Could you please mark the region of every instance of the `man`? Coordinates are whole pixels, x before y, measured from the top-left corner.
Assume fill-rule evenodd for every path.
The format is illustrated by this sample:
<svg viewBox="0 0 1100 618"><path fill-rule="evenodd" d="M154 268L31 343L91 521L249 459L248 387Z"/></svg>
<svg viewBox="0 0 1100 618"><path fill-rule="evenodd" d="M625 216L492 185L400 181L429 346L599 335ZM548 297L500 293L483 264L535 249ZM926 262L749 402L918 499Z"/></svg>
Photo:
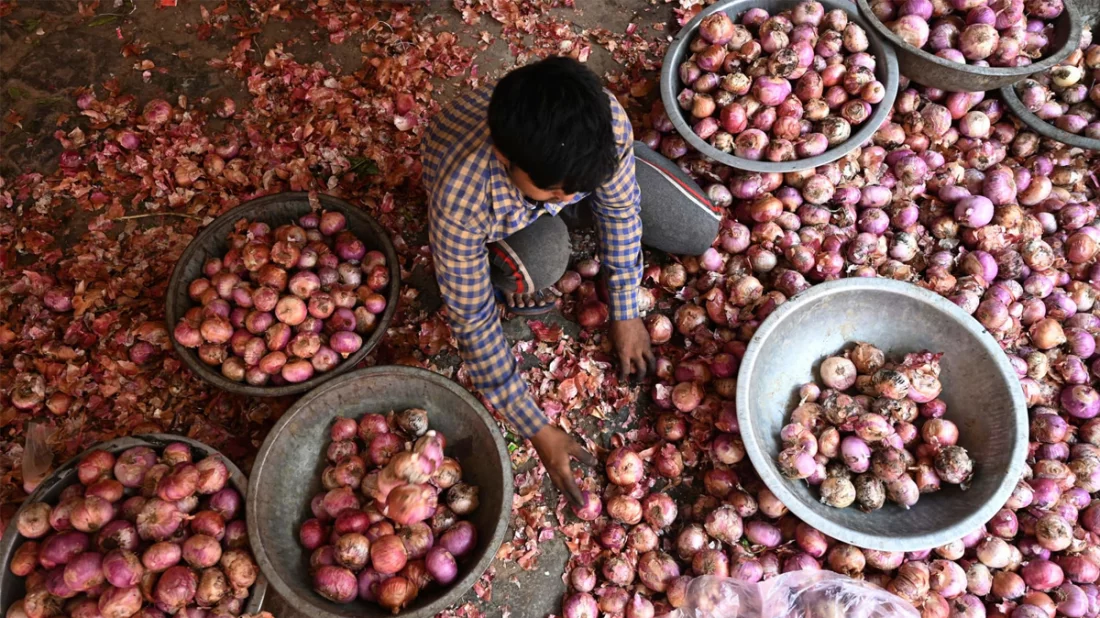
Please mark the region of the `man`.
<svg viewBox="0 0 1100 618"><path fill-rule="evenodd" d="M702 196L701 189L672 163L633 141L632 128L623 108L583 64L559 56L517 69L498 82L454 100L434 121L423 143L424 182L429 194L430 244L438 280L460 351L475 385L534 446L555 485L576 505L582 501L570 469L570 457L590 465L597 460L563 430L549 424L530 394L502 331L498 301L520 316L551 311L559 294L554 286L568 266L571 249L567 223L580 226L593 219L601 240L600 260L610 300L610 331L623 378L644 377L655 365L649 337L638 310L636 292L642 273L641 243L674 253L699 254L716 238L721 217Z"/></svg>

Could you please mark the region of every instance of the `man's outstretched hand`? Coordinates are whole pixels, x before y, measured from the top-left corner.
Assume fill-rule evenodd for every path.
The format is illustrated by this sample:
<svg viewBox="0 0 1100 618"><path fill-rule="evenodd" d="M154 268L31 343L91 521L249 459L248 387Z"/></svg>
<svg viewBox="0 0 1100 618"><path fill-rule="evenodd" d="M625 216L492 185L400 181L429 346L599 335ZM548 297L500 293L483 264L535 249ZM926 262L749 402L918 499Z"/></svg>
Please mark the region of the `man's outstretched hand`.
<svg viewBox="0 0 1100 618"><path fill-rule="evenodd" d="M656 359L652 351L649 334L641 317L628 320L612 321L610 327L610 333L620 364L620 379L625 382L629 378L641 379L650 373L656 371Z"/></svg>
<svg viewBox="0 0 1100 618"><path fill-rule="evenodd" d="M570 466L571 456L587 466L593 466L598 463L596 458L572 437L556 426L546 425L536 434L530 438L540 459L558 490L563 493L571 504L578 507L583 506L582 494L575 482Z"/></svg>

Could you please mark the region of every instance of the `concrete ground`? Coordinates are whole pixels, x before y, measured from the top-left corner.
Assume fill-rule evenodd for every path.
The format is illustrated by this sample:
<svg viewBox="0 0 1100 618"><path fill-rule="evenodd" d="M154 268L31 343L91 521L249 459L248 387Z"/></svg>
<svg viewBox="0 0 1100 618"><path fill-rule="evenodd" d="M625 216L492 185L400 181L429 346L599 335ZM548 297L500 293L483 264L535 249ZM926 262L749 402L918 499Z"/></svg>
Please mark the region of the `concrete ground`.
<svg viewBox="0 0 1100 618"><path fill-rule="evenodd" d="M214 11L224 1L170 0L0 0L0 177L10 178L26 172L49 172L56 169L61 146L53 134L61 118L76 113L74 90L117 78L121 89L143 101L156 97L231 97L247 101L243 82L227 72L211 68L207 61L224 58L236 40L216 34L204 40L198 32L203 10ZM491 597L481 599L472 591L465 598L490 616L538 617L558 612L564 587L560 578L569 553L559 536L540 545L542 553L534 570L523 570L514 562L497 561ZM261 55L280 42L302 62L321 62L334 72L349 74L358 69L364 60L354 35L336 45L318 34L318 25L311 19L301 18L288 21L269 19L254 37L254 47ZM556 8L548 13L573 24L574 31L601 27L613 33L624 33L632 23L659 40L672 15L672 5L658 0L576 0L576 8ZM501 33L501 24L485 15L477 26L466 26L451 2L429 2L428 12L445 16L466 45L488 32L493 42L475 59L483 76L500 72L518 61ZM599 74L622 70L610 52L592 40L588 64ZM299 617L270 589L266 608L280 618ZM68 235L75 239L85 232L89 216L78 211L67 223ZM436 100L446 101L460 85L459 79L437 84ZM508 323L509 336L518 339L530 338L530 332L521 320ZM428 277L422 277L424 299L436 298ZM305 0L284 0L286 7L307 8ZM132 44L144 45L140 63L134 58ZM231 2L230 12L244 11L243 3ZM271 7L278 3L266 1L253 4ZM567 329L575 331L575 325L563 322Z"/></svg>

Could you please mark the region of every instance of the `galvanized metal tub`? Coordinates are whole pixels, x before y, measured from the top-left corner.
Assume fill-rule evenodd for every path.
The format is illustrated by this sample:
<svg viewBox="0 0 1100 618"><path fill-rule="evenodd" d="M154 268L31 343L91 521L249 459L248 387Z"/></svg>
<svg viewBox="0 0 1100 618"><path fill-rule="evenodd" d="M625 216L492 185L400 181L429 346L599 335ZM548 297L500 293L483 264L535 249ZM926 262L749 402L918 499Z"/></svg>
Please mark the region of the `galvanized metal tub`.
<svg viewBox="0 0 1100 618"><path fill-rule="evenodd" d="M947 299L914 285L881 278L851 278L819 284L797 295L767 318L749 343L739 373L737 392L738 421L747 452L762 481L797 517L835 539L864 548L892 551L915 551L935 547L958 539L985 524L1003 505L1022 476L1028 447L1029 422L1022 387L1003 350L978 322ZM907 510L893 504L867 514L855 508L838 509L820 503L817 492L803 481L788 480L779 474L775 460L781 448L779 433L797 400L800 385L816 380L819 362L856 341L870 342L893 356L923 350L943 352L941 380L948 418L959 426L959 444L968 450L976 464L973 482L967 491L946 484L940 492L922 495L916 505Z"/></svg>
<svg viewBox="0 0 1100 618"><path fill-rule="evenodd" d="M892 48L881 40L866 19L857 12L852 4L844 0L819 0L826 10L839 9L848 13L850 21L858 24L866 31L870 45L868 50L876 59L876 78L885 86L886 94L883 100L874 106L871 117L859 127L854 127L848 140L816 156L792 161L778 162L745 159L720 151L695 134L686 113L676 103L677 94L683 89L678 72L680 64L691 57L690 44L704 18L719 11L725 12L735 21L748 8L762 8L773 14L794 8L802 0L772 0L765 2L754 0L724 0L714 4L702 11L683 27L670 44L663 63L660 79L660 92L666 112L679 134L694 148L708 157L738 170L781 173L811 169L839 159L870 139L885 120L893 105L898 87L898 61Z"/></svg>
<svg viewBox="0 0 1100 618"><path fill-rule="evenodd" d="M374 330L364 341L362 347L330 371L316 374L310 379L297 384L255 386L230 380L200 360L195 350L185 348L172 338L174 349L190 370L206 381L226 391L247 396L283 396L305 392L330 379L352 370L381 341L396 311L400 293L400 265L388 233L365 211L337 198L321 194L317 196L323 209L342 212L347 219L347 229L366 245L368 250L379 250L385 254L390 272L390 284L386 293L387 305ZM234 208L219 217L197 235L183 252L170 279L166 296L166 322L169 329L174 328L180 318L195 304L188 295L188 283L202 275L203 264L207 258L224 256L228 249L227 236L240 219L266 222L272 227L295 222L301 216L312 210L307 192L289 192L261 197Z"/></svg>
<svg viewBox="0 0 1100 618"><path fill-rule="evenodd" d="M914 47L905 42L874 16L868 0L856 0L860 11L877 34L895 48L902 74L914 81L924 85L948 91L965 92L977 92L995 90L1014 83L1030 75L1047 71L1065 59L1077 46L1080 40L1082 25L1080 13L1072 1L1064 2L1065 10L1054 22L1054 31L1051 38L1051 44L1054 50L1050 55L1030 65L1019 67L986 67L959 64Z"/></svg>
<svg viewBox="0 0 1100 618"><path fill-rule="evenodd" d="M458 600L488 568L503 540L511 517L513 484L510 460L502 437L485 408L462 386L438 374L413 367L385 366L355 371L325 383L296 402L273 427L256 458L247 500L249 534L258 564L281 597L296 610L314 618L382 618L391 614L379 605L358 601L348 604L334 604L313 592L309 570L309 554L298 542L298 527L311 516L309 500L321 490L321 474L327 464L325 452L333 420L338 416L357 418L369 412L382 413L415 407L427 409L430 426L447 437L446 454L461 463L464 481L480 487L480 506L468 519L478 530L478 547L471 557L459 563L459 578L447 588L432 587L422 592L400 615L419 618L430 618Z"/></svg>
<svg viewBox="0 0 1100 618"><path fill-rule="evenodd" d="M77 475L77 465L86 452L98 449L117 454L135 446L146 446L159 451L172 442L182 442L191 446L193 458L197 461L209 456L221 456L230 471L230 485L244 496L248 495L248 479L235 464L215 449L201 442L182 436L167 434L146 434L137 436L120 438L97 444L67 462L57 469L30 495L25 503L44 502L55 504L64 488L79 482ZM0 540L0 563L3 569L0 573L0 615L6 615L8 608L25 594L23 579L12 574L10 570L10 564L16 549L27 540L18 533L15 516L13 517ZM253 586L243 613L254 614L260 611L266 594L267 582L261 574Z"/></svg>

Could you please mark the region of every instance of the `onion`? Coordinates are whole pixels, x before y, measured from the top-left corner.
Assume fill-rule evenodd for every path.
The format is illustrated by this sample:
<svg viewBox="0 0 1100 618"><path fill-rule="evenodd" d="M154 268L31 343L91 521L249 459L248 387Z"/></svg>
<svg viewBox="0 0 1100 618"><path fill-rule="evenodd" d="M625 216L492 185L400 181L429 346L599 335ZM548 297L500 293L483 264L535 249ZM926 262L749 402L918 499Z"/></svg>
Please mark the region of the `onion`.
<svg viewBox="0 0 1100 618"><path fill-rule="evenodd" d="M846 390L854 384L857 373L855 365L851 361L846 358L840 357L831 357L824 360L819 370L822 380L827 387L840 391Z"/></svg>
<svg viewBox="0 0 1100 618"><path fill-rule="evenodd" d="M595 521L602 513L602 502L598 494L587 491L582 491L582 495L583 505L580 507L572 506L574 514L580 519L586 521Z"/></svg>
<svg viewBox="0 0 1100 618"><path fill-rule="evenodd" d="M1040 591L1047 591L1052 590L1062 584L1064 577L1062 569L1057 564L1045 559L1039 558L1027 562L1023 567L1020 573L1027 586Z"/></svg>
<svg viewBox="0 0 1100 618"><path fill-rule="evenodd" d="M138 556L131 551L125 550L114 550L105 554L101 562L102 571L107 582L116 587L123 588L138 585L145 571L144 566Z"/></svg>
<svg viewBox="0 0 1100 618"><path fill-rule="evenodd" d="M620 447L614 450L608 455L606 463L606 470L609 480L620 486L629 486L639 482L644 476L644 465L637 453L624 447Z"/></svg>
<svg viewBox="0 0 1100 618"><path fill-rule="evenodd" d="M624 558L620 556L610 556L605 559L601 568L601 572L606 580L613 584L620 586L628 586L634 581L635 575L635 569L633 565Z"/></svg>
<svg viewBox="0 0 1100 618"><path fill-rule="evenodd" d="M45 502L27 503L17 514L17 531L23 536L29 539L41 538L51 531L50 521L51 507Z"/></svg>
<svg viewBox="0 0 1100 618"><path fill-rule="evenodd" d="M382 547L378 552L381 557L376 561L374 547L383 541L388 545L393 543L388 539L397 538L392 535L380 538L373 544L369 542L366 536L358 533L348 533L338 538L333 546L333 556L338 564L355 572L366 566L369 560L374 569L386 573L391 573L397 571L386 571L379 567L379 563L390 567L390 561L396 559L391 555L390 548Z"/></svg>
<svg viewBox="0 0 1100 618"><path fill-rule="evenodd" d="M447 506L459 516L466 515L473 512L477 508L479 503L478 496L478 487L460 482L451 487L447 492Z"/></svg>
<svg viewBox="0 0 1100 618"><path fill-rule="evenodd" d="M734 24L724 12L717 12L710 15L701 21L699 25L699 34L702 38L711 43L717 45L724 45L732 39L734 35Z"/></svg>
<svg viewBox="0 0 1100 618"><path fill-rule="evenodd" d="M562 612L564 618L598 618L600 609L595 598L590 593L578 591L566 597L562 604ZM626 591L622 591L625 596Z"/></svg>
<svg viewBox="0 0 1100 618"><path fill-rule="evenodd" d="M628 525L633 525L639 523L643 517L643 512L641 504L638 500L626 495L617 495L612 497L608 500L606 509L609 516L615 520Z"/></svg>
<svg viewBox="0 0 1100 618"><path fill-rule="evenodd" d="M152 498L145 503L137 516L136 523L138 532L142 539L158 541L167 539L177 531L184 520L184 515L173 503L156 498Z"/></svg>
<svg viewBox="0 0 1100 618"><path fill-rule="evenodd" d="M468 554L476 547L477 541L477 530L470 522L460 521L453 525L440 536L438 541L438 545L444 548L457 558L461 558Z"/></svg>
<svg viewBox="0 0 1100 618"><path fill-rule="evenodd" d="M102 557L99 553L87 552L76 556L65 565L63 572L64 585L74 592L82 592L101 585L105 580L102 568Z"/></svg>
<svg viewBox="0 0 1100 618"><path fill-rule="evenodd" d="M767 526L762 522L751 522L743 526L741 519L732 506L723 505L709 513L706 517L705 530L712 538L728 544L734 544L741 538L743 531L752 542L771 547L771 537L764 533L755 538L749 534L748 525Z"/></svg>
<svg viewBox="0 0 1100 618"><path fill-rule="evenodd" d="M174 613L180 610L194 599L198 583L198 578L194 571L186 567L180 566L174 566L167 569L157 580L154 596L158 608L169 613Z"/></svg>
<svg viewBox="0 0 1100 618"><path fill-rule="evenodd" d="M411 560L419 560L425 557L428 551L432 546L434 538L431 528L427 524L421 523L414 523L402 529L399 535L406 547L407 552Z"/></svg>
<svg viewBox="0 0 1100 618"><path fill-rule="evenodd" d="M335 566L326 566L317 569L313 576L313 587L316 592L328 600L338 603L349 603L355 599L359 591L358 583L355 576L350 570Z"/></svg>
<svg viewBox="0 0 1100 618"><path fill-rule="evenodd" d="M105 590L98 600L98 609L102 618L129 618L140 610L142 602L142 594L136 586L124 587L112 587Z"/></svg>
<svg viewBox="0 0 1100 618"><path fill-rule="evenodd" d="M447 550L441 547L433 547L427 552L426 559L426 567L434 580L441 585L448 585L456 579L458 574L456 560Z"/></svg>

